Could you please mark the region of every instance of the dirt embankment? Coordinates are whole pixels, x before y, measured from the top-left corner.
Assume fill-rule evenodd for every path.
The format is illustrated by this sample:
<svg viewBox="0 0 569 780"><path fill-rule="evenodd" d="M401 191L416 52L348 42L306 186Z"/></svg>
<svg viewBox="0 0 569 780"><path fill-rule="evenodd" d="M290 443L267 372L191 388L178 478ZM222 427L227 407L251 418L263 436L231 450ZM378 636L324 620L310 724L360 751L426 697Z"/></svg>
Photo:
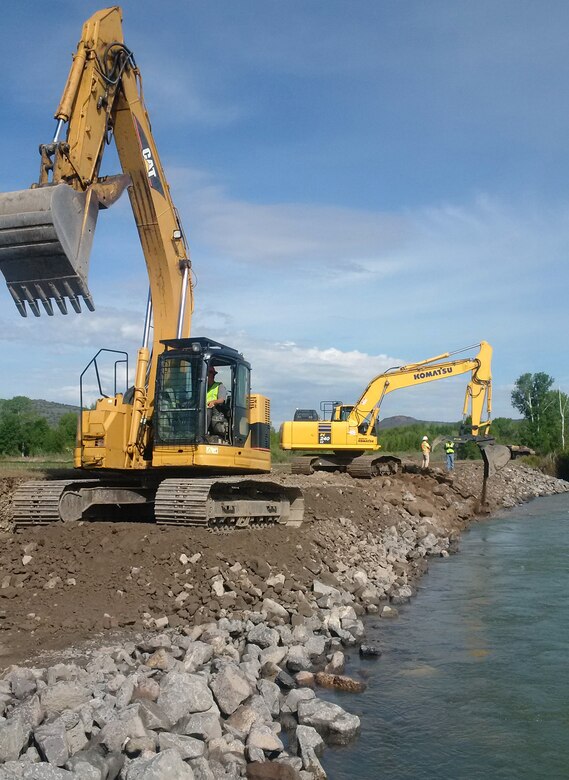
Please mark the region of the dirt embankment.
<svg viewBox="0 0 569 780"><path fill-rule="evenodd" d="M305 523L298 530L279 527L214 534L202 529L162 527L133 523L83 523L3 532L0 553L0 666L32 658L41 651L65 648L109 629L128 630L157 625L181 626L226 616L238 616L257 607L268 597L296 610L316 578L331 585L341 584L350 570L362 569L378 596L362 598L361 614L398 595L403 601L426 566L422 555L399 555L395 578L382 584L383 558L391 553L406 533L421 541L428 555L446 548L438 540L454 541L477 513L482 480L481 463L459 463L452 481L442 470L357 481L345 475L320 473L309 477L275 476L281 481L302 486L306 501ZM489 513L541 495L565 491L569 485L514 463L492 478L488 491ZM9 517L10 497L18 479L0 476L0 516Z"/></svg>

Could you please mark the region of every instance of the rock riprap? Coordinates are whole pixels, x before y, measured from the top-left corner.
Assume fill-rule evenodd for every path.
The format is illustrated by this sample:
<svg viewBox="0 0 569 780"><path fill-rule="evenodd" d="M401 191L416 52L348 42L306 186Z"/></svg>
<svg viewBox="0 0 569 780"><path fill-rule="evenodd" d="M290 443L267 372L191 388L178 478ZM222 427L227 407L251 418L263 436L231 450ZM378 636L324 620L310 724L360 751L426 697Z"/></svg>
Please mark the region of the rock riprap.
<svg viewBox="0 0 569 780"><path fill-rule="evenodd" d="M135 524L86 523L4 532L0 554L0 644L5 670L0 681L0 779L157 780L164 778L283 778L307 780L327 777L320 760L328 743L343 744L358 736L360 719L327 699L327 687L356 691L366 686L349 675L350 647L372 664L381 663L381 647L365 645L364 615L395 619L399 606L411 598L430 556L447 556L457 549L460 534L477 513L481 483L481 464L461 464L451 480L441 469L422 474L412 467L401 475L357 482L345 475L281 476L282 482L301 482L306 498L306 521L300 529L273 528L214 535L201 529L159 528ZM505 468L488 484L489 510L494 511L543 495L566 492L569 484L514 463Z"/></svg>

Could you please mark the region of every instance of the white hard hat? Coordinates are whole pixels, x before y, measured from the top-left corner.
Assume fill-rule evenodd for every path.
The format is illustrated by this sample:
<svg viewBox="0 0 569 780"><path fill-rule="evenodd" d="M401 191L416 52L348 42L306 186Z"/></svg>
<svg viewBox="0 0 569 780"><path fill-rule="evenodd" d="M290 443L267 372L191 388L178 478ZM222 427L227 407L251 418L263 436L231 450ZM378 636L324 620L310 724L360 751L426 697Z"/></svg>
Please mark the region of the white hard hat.
<svg viewBox="0 0 569 780"><path fill-rule="evenodd" d="M425 441L429 440L428 439L428 436L424 435L422 440Z"/></svg>

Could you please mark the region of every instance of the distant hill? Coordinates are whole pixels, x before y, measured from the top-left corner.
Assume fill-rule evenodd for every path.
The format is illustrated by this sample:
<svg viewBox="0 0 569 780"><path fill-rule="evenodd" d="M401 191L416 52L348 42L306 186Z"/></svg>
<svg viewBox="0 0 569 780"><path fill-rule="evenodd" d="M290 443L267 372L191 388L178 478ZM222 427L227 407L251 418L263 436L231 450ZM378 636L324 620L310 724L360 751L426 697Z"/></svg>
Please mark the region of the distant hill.
<svg viewBox="0 0 569 780"><path fill-rule="evenodd" d="M62 416L71 413L79 415L80 408L77 406L48 401L40 399L31 399L37 414L45 419L51 427L56 427L58 424Z"/></svg>
<svg viewBox="0 0 569 780"><path fill-rule="evenodd" d="M452 422L428 421L420 420L413 417L402 415L397 415L382 419L378 424L378 428L383 430L399 427L404 427L414 425L442 425L453 424Z"/></svg>
<svg viewBox="0 0 569 780"><path fill-rule="evenodd" d="M32 399L32 402L38 415L46 419L49 425L53 427L57 426L58 423L62 416L69 413L78 414L80 410L78 406L71 405L48 401L41 399Z"/></svg>
<svg viewBox="0 0 569 780"><path fill-rule="evenodd" d="M424 422L413 417L402 415L397 415L382 419L378 424L378 429L387 429L406 426L423 423Z"/></svg>

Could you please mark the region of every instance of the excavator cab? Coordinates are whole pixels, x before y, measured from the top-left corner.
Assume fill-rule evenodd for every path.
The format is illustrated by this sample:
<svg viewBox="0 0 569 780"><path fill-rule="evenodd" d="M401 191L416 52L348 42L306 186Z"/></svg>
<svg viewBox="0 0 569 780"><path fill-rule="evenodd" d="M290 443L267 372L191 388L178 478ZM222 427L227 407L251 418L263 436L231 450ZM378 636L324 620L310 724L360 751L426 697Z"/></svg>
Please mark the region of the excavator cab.
<svg viewBox="0 0 569 780"><path fill-rule="evenodd" d="M243 446L249 433L248 412L248 399L250 392L250 366L236 350L205 338L165 340L166 350L158 359L157 380L154 413L154 441L157 446L179 446L204 444ZM207 407L208 375L210 366L215 367L227 391L227 397L225 401L212 409Z"/></svg>

